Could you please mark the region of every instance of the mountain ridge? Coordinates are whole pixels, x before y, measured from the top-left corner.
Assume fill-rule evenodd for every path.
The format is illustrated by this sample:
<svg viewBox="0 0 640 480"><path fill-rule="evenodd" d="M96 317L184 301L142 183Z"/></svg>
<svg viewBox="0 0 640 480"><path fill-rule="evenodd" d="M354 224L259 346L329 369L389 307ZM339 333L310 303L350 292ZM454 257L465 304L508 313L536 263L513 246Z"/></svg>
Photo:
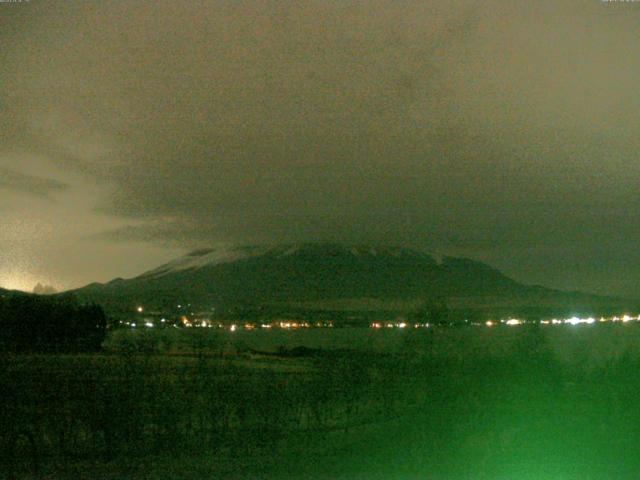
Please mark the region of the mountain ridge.
<svg viewBox="0 0 640 480"><path fill-rule="evenodd" d="M261 306L312 305L317 309L338 305L356 304L368 298L376 305L400 305L431 298L445 299L455 308L532 308L545 305L572 309L609 304L622 305L621 299L578 292L565 292L544 287L519 283L487 264L465 257L442 256L437 259L425 252L405 247L338 244L334 243L302 243L265 246L246 246L221 249L198 249L130 279L117 278L103 284L94 283L74 291L80 298L116 308L130 308L139 303L155 309L166 309L179 304L194 304L203 311L233 305L248 305Z"/></svg>

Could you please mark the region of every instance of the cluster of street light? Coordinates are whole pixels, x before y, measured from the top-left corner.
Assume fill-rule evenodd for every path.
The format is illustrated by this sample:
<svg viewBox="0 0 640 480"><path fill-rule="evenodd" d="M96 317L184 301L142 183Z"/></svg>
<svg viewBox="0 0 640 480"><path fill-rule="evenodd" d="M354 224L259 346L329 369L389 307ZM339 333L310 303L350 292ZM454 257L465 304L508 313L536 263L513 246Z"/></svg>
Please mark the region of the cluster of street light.
<svg viewBox="0 0 640 480"><path fill-rule="evenodd" d="M138 322L134 321L119 321L120 325L127 326L133 328L142 327L153 328L159 325L164 326L172 326L176 328L211 328L227 330L233 332L240 330L244 330L248 331L260 329L266 330L277 329L289 330L315 328L333 328L333 321L321 321L311 322L294 320L276 321L269 323L254 323L250 322L238 323L224 323L213 321L209 319L194 319L184 315L175 321L168 322L166 318L161 318L159 324L154 320L150 318ZM143 310L136 310L140 312Z"/></svg>
<svg viewBox="0 0 640 480"><path fill-rule="evenodd" d="M589 325L597 323L614 322L620 322L625 323L629 322L640 321L640 315L636 316L626 314L621 316L603 317L597 319L593 317L579 317L575 316L567 318L558 319L558 318L538 320L529 320L517 318L506 318L498 320L487 320L483 322L479 322L464 320L464 324L476 326L482 326L493 327L501 325L512 326L527 324L556 325L577 325L584 324ZM435 325L431 323L407 323L406 321L384 322L378 321L369 323L369 327L376 330L383 329L392 329L397 328L401 329L410 328L429 328Z"/></svg>
<svg viewBox="0 0 640 480"><path fill-rule="evenodd" d="M311 322L296 320L284 320L267 323L255 323L247 322L239 324L235 323L230 324L226 323L214 322L208 319L195 319L185 316L181 316L178 322L172 325L177 328L183 327L190 328L216 328L228 330L234 332L238 330L275 329L285 329L283 330L314 328L333 328L333 322L328 320ZM640 315L634 316L625 314L620 316L602 317L598 319L591 317L579 317L575 316L560 319L556 318L537 320L531 320L516 318L506 318L498 320L489 319L483 322L464 320L464 324L478 326L494 327L499 325L514 326L526 324L557 325L591 325L596 323L619 322L625 323L629 322L640 321ZM409 323L405 320L399 319L395 321L376 321L369 323L369 327L376 330L385 329L427 328L434 327L434 323ZM138 326L152 328L157 325L150 318L142 322L120 321L121 324L134 328ZM136 308L137 313L141 313L145 310L141 305ZM161 318L160 323L165 324L167 318Z"/></svg>
<svg viewBox="0 0 640 480"><path fill-rule="evenodd" d="M515 318L501 319L500 321L488 320L485 323L486 326L490 327L502 324L513 326L525 324L534 324L538 323L544 325L576 325L585 324L589 325L597 323L616 322L620 322L625 323L635 321L640 321L640 315L636 316L626 314L621 316L605 317L601 317L597 319L593 317L585 317L583 318L575 316L569 318L559 319L555 318L551 319L545 319L537 321L529 321Z"/></svg>

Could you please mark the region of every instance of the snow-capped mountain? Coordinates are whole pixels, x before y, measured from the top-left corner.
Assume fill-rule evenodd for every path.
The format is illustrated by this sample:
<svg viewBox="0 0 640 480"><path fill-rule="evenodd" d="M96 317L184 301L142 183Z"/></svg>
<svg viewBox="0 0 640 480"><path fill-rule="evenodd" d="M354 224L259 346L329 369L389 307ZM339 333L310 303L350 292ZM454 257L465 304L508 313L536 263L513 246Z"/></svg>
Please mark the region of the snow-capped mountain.
<svg viewBox="0 0 640 480"><path fill-rule="evenodd" d="M568 304L600 302L604 298L585 294L559 292L551 289L520 284L488 265L469 259L443 256L437 259L426 253L402 247L309 243L288 245L240 247L198 250L130 279L117 279L105 284L91 284L75 292L83 299L97 302L107 306L129 306L139 303L160 308L181 303L189 303L207 308L222 305L295 305L330 302L369 299L379 302L416 300L427 298L447 298L449 302L473 307L481 305L520 304L539 305L552 299L554 303Z"/></svg>
<svg viewBox="0 0 640 480"><path fill-rule="evenodd" d="M187 270L193 270L208 267L240 260L264 254L268 252L270 248L254 246L256 247L245 247L210 249L201 249L193 251L181 257L142 274L137 278L148 278L164 276Z"/></svg>

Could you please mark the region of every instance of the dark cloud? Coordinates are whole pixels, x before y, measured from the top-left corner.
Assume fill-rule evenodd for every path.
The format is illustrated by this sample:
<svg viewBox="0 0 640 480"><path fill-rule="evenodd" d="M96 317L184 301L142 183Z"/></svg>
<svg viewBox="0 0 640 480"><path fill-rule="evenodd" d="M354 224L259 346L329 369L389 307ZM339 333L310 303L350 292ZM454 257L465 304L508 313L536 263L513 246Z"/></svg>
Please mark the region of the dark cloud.
<svg viewBox="0 0 640 480"><path fill-rule="evenodd" d="M68 188L67 184L53 179L40 177L21 173L0 167L0 189L8 189L33 195L44 197L48 197L50 194L63 191Z"/></svg>
<svg viewBox="0 0 640 480"><path fill-rule="evenodd" d="M87 200L96 218L91 233L70 225L69 235L97 245L152 244L184 249L216 243L264 243L319 240L402 244L487 260L523 280L551 285L640 294L640 275L624 274L640 227L638 196L640 164L637 160L640 100L636 84L640 74L638 34L639 4L583 1L376 1L361 3L340 1L256 2L36 2L0 6L8 14L0 72L0 141L6 146L5 165L15 172L15 152L47 160L41 177L64 178L71 172L82 177L68 182L90 184L104 192Z"/></svg>

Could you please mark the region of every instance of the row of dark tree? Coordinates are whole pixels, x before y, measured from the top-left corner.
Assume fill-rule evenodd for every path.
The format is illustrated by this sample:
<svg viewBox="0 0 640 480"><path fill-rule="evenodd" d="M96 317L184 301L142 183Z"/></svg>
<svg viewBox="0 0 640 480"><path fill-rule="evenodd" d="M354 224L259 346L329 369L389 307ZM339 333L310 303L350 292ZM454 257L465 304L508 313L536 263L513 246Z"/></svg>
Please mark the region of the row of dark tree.
<svg viewBox="0 0 640 480"><path fill-rule="evenodd" d="M83 352L99 350L106 333L106 317L101 307L96 305L81 305L74 296L41 296L21 294L4 294L0 299L0 350L15 352Z"/></svg>

